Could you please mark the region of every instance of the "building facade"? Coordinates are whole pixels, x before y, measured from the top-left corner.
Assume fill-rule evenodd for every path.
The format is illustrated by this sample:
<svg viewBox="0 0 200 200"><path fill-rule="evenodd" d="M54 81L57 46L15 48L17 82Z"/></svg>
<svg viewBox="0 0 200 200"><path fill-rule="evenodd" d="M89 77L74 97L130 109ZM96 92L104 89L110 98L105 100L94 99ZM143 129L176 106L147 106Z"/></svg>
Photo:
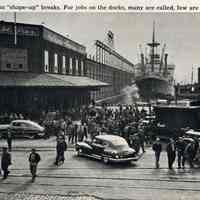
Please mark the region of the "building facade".
<svg viewBox="0 0 200 200"><path fill-rule="evenodd" d="M191 82L192 83L185 84L181 84L179 83L175 85L175 95L177 99L189 99L200 100L200 68L198 68L197 74L198 72L197 82L193 83L193 79ZM193 78L193 71L192 73L192 80Z"/></svg>
<svg viewBox="0 0 200 200"><path fill-rule="evenodd" d="M1 92L0 105L1 110L13 112L24 112L36 110L63 109L74 107L78 105L88 104L90 101L90 90L99 90L99 87L106 86L106 84L99 81L92 80L85 76L86 74L86 48L82 45L51 30L41 25L24 24L0 21L0 88Z"/></svg>
<svg viewBox="0 0 200 200"><path fill-rule="evenodd" d="M117 52L114 48L114 35L110 30L107 35L107 41L108 42L104 43L100 41L99 40L95 41L95 54L94 59L88 58L86 60L87 76L93 79L94 79L108 83L111 86L102 88L98 91L95 91L91 92L91 98L97 101L101 101L110 102L109 98L110 99L114 100L116 98L120 99L120 96L123 96L124 94L122 90L127 86L132 84L132 82L134 79L134 65L129 61L118 53Z"/></svg>
<svg viewBox="0 0 200 200"><path fill-rule="evenodd" d="M24 71L28 72L41 73L45 72L50 73L54 73L71 75L84 76L86 72L85 67L86 49L84 46L77 43L41 25L34 25L8 22L0 21L0 30L1 38L0 36L1 59L1 71ZM12 59L8 58L12 57Z"/></svg>
<svg viewBox="0 0 200 200"><path fill-rule="evenodd" d="M101 101L99 100L105 101L110 98L114 98L119 96L123 96L123 94L122 90L127 86L132 84L132 79L133 81L134 74L129 72L120 70L108 65L101 63L99 63L93 60L88 58L86 61L87 70L87 74L90 78L104 82L108 83L110 85L107 87L101 88L100 90L91 92L91 99L93 99L96 101Z"/></svg>

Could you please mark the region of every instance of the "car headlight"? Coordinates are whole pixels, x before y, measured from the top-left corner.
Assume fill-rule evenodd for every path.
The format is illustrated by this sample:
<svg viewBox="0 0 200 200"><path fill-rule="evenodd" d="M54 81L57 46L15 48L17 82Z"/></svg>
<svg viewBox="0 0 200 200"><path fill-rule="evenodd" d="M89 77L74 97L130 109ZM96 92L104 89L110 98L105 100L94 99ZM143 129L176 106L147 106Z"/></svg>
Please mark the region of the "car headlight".
<svg viewBox="0 0 200 200"><path fill-rule="evenodd" d="M118 159L119 159L119 155L115 155L115 158Z"/></svg>

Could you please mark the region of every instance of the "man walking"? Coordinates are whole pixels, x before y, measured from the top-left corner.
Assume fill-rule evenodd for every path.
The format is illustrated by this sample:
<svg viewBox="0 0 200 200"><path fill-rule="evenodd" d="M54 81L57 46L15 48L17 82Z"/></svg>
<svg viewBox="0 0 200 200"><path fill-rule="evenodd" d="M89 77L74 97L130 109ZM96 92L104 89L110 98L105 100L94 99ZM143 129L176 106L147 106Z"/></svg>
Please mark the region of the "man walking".
<svg viewBox="0 0 200 200"><path fill-rule="evenodd" d="M84 123L84 138L88 139L86 138L88 138L88 127L86 123Z"/></svg>
<svg viewBox="0 0 200 200"><path fill-rule="evenodd" d="M194 142L189 142L191 143L188 143L184 151L184 158L189 162L190 168L193 168L194 167L193 162L193 156L195 152L195 146Z"/></svg>
<svg viewBox="0 0 200 200"><path fill-rule="evenodd" d="M144 149L145 143L144 145L145 141L145 136L143 127L140 127L138 137L139 135L140 146L142 150L143 153L145 153L145 147Z"/></svg>
<svg viewBox="0 0 200 200"><path fill-rule="evenodd" d="M67 149L67 145L63 137L59 137L57 140L56 150L57 154L56 156L56 160L54 164L57 165L58 165L61 160L63 164L64 163L65 157L64 158L64 153Z"/></svg>
<svg viewBox="0 0 200 200"><path fill-rule="evenodd" d="M8 128L7 135L6 137L9 151L12 151L12 135L11 130L12 129Z"/></svg>
<svg viewBox="0 0 200 200"><path fill-rule="evenodd" d="M153 144L152 148L155 153L156 164L156 168L157 168L161 167L159 166L160 154L162 150L162 146L160 142L160 139L158 138L156 138L156 140Z"/></svg>
<svg viewBox="0 0 200 200"><path fill-rule="evenodd" d="M182 137L179 137L179 138L176 143L176 148L178 159L178 169L182 168L180 167L184 168L185 167L185 163L184 152L186 145Z"/></svg>
<svg viewBox="0 0 200 200"><path fill-rule="evenodd" d="M173 168L173 164L175 160L176 154L174 140L172 139L171 138L169 143L168 143L166 148L168 160L168 168L171 169Z"/></svg>
<svg viewBox="0 0 200 200"><path fill-rule="evenodd" d="M3 151L1 161L1 168L3 172L3 179L6 179L8 175L10 172L8 170L9 165L11 165L11 157L9 153L8 152L6 147L3 147Z"/></svg>
<svg viewBox="0 0 200 200"><path fill-rule="evenodd" d="M33 148L29 156L30 170L32 177L32 182L34 182L36 176L37 170L37 166L41 159L39 154L35 152L37 151L34 149Z"/></svg>

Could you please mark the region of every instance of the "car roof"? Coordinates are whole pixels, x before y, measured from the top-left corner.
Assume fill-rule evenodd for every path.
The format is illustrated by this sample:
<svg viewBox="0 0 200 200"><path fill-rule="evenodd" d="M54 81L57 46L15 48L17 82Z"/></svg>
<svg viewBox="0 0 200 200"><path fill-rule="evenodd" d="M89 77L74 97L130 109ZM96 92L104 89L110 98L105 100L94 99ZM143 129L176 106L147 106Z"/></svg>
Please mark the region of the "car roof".
<svg viewBox="0 0 200 200"><path fill-rule="evenodd" d="M115 142L120 140L121 141L125 141L125 139L119 136L106 134L107 135L99 135L94 138L98 139L111 142L112 143L117 143Z"/></svg>
<svg viewBox="0 0 200 200"><path fill-rule="evenodd" d="M195 136L200 136L200 131L195 131L191 129L185 133L189 135L195 135L193 136L197 135Z"/></svg>
<svg viewBox="0 0 200 200"><path fill-rule="evenodd" d="M33 121L29 120L14 120L10 123L27 123L31 124L35 126L40 126L40 125Z"/></svg>

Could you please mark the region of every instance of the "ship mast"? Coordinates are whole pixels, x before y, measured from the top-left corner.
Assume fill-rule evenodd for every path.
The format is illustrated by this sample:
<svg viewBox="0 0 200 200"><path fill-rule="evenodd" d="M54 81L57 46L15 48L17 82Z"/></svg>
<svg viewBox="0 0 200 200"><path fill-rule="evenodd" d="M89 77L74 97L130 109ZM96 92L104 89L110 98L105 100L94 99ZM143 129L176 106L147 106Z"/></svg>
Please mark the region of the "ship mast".
<svg viewBox="0 0 200 200"><path fill-rule="evenodd" d="M150 46L151 50L150 59L152 60L150 60L152 68L152 70L150 71L154 72L154 67L155 59L157 58L157 54L155 54L155 48L161 44L155 41L155 22L153 22L153 30L152 43L149 43L146 45Z"/></svg>

